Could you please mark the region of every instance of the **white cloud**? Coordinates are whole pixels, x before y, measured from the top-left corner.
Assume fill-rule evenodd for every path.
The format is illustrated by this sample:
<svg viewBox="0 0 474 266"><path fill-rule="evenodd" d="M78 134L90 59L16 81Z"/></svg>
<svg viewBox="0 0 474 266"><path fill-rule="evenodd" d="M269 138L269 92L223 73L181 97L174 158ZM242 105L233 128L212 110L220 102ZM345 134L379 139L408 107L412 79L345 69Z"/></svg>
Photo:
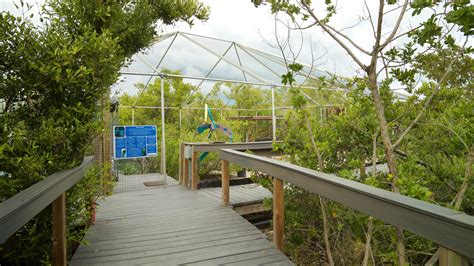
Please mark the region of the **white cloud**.
<svg viewBox="0 0 474 266"><path fill-rule="evenodd" d="M160 31L168 32L180 31L233 41L276 54L281 53L277 49L270 47L265 40L275 43L274 24L274 17L271 13L268 5L255 8L250 0L241 1L219 0L200 0L211 7L211 16L207 22L195 21L195 25L190 29L186 23L178 23L174 26L161 27ZM311 64L311 45L316 57L326 53L316 64L320 68L342 76L353 76L359 68L344 50L327 34L318 27L313 27L304 31L304 40L302 52L297 59L303 63ZM372 29L367 19L368 13L365 9L363 0L339 1L337 13L331 20L331 25L338 29L345 28L344 33L365 49L370 51L374 40ZM219 59L192 43L182 40L177 40L160 66L175 70L179 70L188 75L205 76L212 67ZM263 78L275 82L278 78L245 54L240 53L244 66ZM214 77L232 79L242 79L241 71L222 62L210 75ZM155 67L172 38L154 46L142 57ZM415 18L410 17L410 10L402 24L400 31L404 31L419 24L419 22L429 16L429 11ZM384 18L383 33L387 36L391 31L398 15L398 10L389 14ZM206 41L196 38L218 54L222 54L229 44L224 42L212 41ZM151 72L150 68L138 59L128 67L128 71ZM378 4L377 0L366 0L373 19L376 19ZM15 12L19 15L10 1L0 0L1 9ZM313 4L316 13L320 15L324 12L324 1L320 0ZM132 86L139 78L127 78L126 82L117 87L125 87ZM353 52L365 63L369 63L370 57L358 51ZM299 42L298 35L293 33L292 43L297 46ZM236 57L234 51L230 51L226 57L235 61ZM280 66L273 66L276 72L283 74L285 70ZM387 5L385 10L390 10L397 5ZM284 34L284 28L279 26L279 32Z"/></svg>

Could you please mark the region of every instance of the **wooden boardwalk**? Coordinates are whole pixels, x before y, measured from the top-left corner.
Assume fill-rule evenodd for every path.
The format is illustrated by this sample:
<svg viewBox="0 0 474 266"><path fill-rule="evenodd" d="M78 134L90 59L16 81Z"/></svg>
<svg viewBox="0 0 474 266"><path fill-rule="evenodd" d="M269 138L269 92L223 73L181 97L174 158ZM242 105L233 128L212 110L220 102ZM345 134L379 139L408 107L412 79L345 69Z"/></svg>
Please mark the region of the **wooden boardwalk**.
<svg viewBox="0 0 474 266"><path fill-rule="evenodd" d="M119 193L135 191L139 191L143 190L156 188L156 186L146 186L145 183L151 184L153 183L161 185L165 183L166 180L166 185L177 185L179 181L177 181L171 177L167 176L165 180L164 176L158 173L146 173L148 174L143 174L127 175L119 174L118 181L114 187L114 193Z"/></svg>
<svg viewBox="0 0 474 266"><path fill-rule="evenodd" d="M113 194L100 203L98 210L96 224L89 229L85 238L91 245L81 245L73 256L71 265L135 265L139 264L160 265L195 264L200 265L219 265L223 264L240 265L292 265L291 261L277 249L267 240L266 236L230 208L222 206L221 201L214 197L191 191L178 185L172 185L165 187L154 188L141 191Z"/></svg>
<svg viewBox="0 0 474 266"><path fill-rule="evenodd" d="M260 203L263 202L264 198L272 198L272 193L268 190L260 185L256 184L247 184L245 185L240 185L230 186L229 191L230 196L229 201L229 205L234 206L238 206L244 204ZM221 187L213 187L211 188L207 188L199 189L198 192L211 196L217 200L221 200Z"/></svg>

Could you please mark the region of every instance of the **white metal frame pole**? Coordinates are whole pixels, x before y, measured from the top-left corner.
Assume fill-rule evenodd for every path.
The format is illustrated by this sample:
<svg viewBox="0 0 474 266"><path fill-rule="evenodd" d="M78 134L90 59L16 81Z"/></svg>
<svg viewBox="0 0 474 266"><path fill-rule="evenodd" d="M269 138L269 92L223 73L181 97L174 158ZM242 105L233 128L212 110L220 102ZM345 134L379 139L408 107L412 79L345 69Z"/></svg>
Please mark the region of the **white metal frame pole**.
<svg viewBox="0 0 474 266"><path fill-rule="evenodd" d="M274 90L274 86L271 86L271 91L272 109L272 127L273 139L272 137L273 142L276 142L276 124L275 107L275 103Z"/></svg>
<svg viewBox="0 0 474 266"><path fill-rule="evenodd" d="M161 157L161 171L164 178L164 182L165 186L167 184L166 169L166 157L165 136L165 118L164 97L164 78L165 77L161 76L161 126L162 130Z"/></svg>
<svg viewBox="0 0 474 266"><path fill-rule="evenodd" d="M135 108L136 107L132 106L132 125L135 125L135 118L134 120L135 116Z"/></svg>

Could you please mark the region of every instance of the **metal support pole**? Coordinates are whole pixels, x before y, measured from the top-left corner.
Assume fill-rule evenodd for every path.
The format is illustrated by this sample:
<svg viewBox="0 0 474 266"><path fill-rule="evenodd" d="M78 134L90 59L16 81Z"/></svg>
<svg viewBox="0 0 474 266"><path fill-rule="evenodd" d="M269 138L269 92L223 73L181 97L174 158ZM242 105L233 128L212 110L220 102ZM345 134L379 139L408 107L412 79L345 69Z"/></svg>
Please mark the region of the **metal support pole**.
<svg viewBox="0 0 474 266"><path fill-rule="evenodd" d="M269 84L270 82L267 81L263 78L249 70L236 64L215 52L202 44L191 38L181 33L180 35L187 39L193 43L207 51L227 63L251 76L261 82Z"/></svg>
<svg viewBox="0 0 474 266"><path fill-rule="evenodd" d="M271 87L271 91L272 109L272 133L273 139L272 137L273 142L276 142L276 124L275 107L274 89L274 86Z"/></svg>
<svg viewBox="0 0 474 266"><path fill-rule="evenodd" d="M161 80L161 121L162 135L161 156L161 174L162 174L164 178L164 182L165 186L167 184L166 169L166 158L165 137L165 123L164 94L164 78L162 75Z"/></svg>
<svg viewBox="0 0 474 266"><path fill-rule="evenodd" d="M237 58L240 66L243 67L240 57L240 56L237 49L236 44L234 41L233 44ZM247 79L246 75L244 71L242 71L243 76L245 81L247 81Z"/></svg>
<svg viewBox="0 0 474 266"><path fill-rule="evenodd" d="M218 60L206 75L205 77L208 78L209 76L212 72L222 60L223 57L225 57L229 50L232 48L233 44L233 42L225 51L222 55L222 58L219 58ZM199 84L197 86L198 90L200 88L204 81L205 80L201 80Z"/></svg>
<svg viewBox="0 0 474 266"><path fill-rule="evenodd" d="M138 59L139 59L147 65L155 72L157 73L160 66L174 42L178 35L178 33L175 33L173 38L171 42L164 53L156 67L154 67L151 65L146 61L140 57L138 55ZM137 104L143 93L148 87L153 77L154 76L149 76L149 78L147 81L147 82L143 88L140 92L134 104L135 105Z"/></svg>

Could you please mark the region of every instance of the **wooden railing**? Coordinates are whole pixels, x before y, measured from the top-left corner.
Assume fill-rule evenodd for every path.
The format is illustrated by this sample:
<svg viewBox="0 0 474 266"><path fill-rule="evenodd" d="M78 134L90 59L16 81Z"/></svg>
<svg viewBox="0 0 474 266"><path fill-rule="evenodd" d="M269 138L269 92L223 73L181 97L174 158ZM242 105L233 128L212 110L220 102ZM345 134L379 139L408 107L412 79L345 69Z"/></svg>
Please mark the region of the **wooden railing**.
<svg viewBox="0 0 474 266"><path fill-rule="evenodd" d="M283 251L284 194L283 189L283 181L299 187L379 219L389 224L397 226L440 244L439 265L460 265L467 263L465 257L474 258L474 217L464 213L377 188L329 174L309 169L281 161L226 149L220 151L220 156L222 168L222 196L224 204L229 204L229 161L243 167L261 172L273 177L273 236L276 247Z"/></svg>
<svg viewBox="0 0 474 266"><path fill-rule="evenodd" d="M40 212L50 204L52 204L53 210L52 218L53 240L53 265L66 265L67 261L66 243L66 191L73 186L85 176L86 170L93 164L93 156L85 158L81 165L75 168L56 173L37 183L0 204L0 244L3 244L11 236Z"/></svg>
<svg viewBox="0 0 474 266"><path fill-rule="evenodd" d="M226 149L239 150L243 151L248 150L260 155L264 155L271 156L279 153L272 151L273 141L260 141L256 142L249 142L227 143L217 143L195 142L185 142L180 144L179 157L179 183L196 191L198 187L198 164L199 154L203 152L218 152L222 149Z"/></svg>

